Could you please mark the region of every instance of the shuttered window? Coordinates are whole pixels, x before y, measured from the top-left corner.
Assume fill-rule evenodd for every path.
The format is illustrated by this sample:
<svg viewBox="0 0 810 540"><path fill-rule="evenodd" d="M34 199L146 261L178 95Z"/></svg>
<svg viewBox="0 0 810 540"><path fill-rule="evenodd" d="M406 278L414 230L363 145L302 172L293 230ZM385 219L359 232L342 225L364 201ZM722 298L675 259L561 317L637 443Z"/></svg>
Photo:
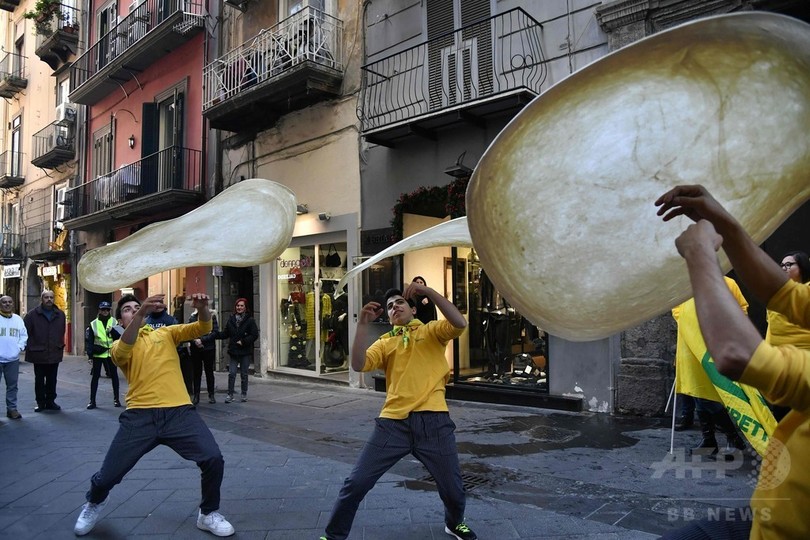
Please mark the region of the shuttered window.
<svg viewBox="0 0 810 540"><path fill-rule="evenodd" d="M426 5L426 20L428 44L429 100L430 110L436 110L478 97L483 92L492 92L492 53L491 32L487 24L478 25L462 32L453 33L463 27L490 17L490 0L427 0Z"/></svg>

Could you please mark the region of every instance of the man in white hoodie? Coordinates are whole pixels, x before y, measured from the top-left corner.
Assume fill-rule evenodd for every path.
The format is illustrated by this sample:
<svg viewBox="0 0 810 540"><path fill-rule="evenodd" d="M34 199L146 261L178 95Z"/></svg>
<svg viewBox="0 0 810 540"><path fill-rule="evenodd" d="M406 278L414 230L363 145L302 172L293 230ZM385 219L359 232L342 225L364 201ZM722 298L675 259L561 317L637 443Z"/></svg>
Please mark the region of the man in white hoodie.
<svg viewBox="0 0 810 540"><path fill-rule="evenodd" d="M9 296L1 296L0 301L0 377L5 377L6 387L7 418L18 420L23 418L17 409L17 400L19 365L19 355L26 347L28 336L27 331L22 318L13 312L14 304L13 299Z"/></svg>

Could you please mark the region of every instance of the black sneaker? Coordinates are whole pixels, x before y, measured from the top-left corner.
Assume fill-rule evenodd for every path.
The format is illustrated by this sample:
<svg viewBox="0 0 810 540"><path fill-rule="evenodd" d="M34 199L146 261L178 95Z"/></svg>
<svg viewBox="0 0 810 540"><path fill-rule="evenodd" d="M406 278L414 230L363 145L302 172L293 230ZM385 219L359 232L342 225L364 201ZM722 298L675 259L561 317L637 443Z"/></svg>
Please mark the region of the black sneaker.
<svg viewBox="0 0 810 540"><path fill-rule="evenodd" d="M458 540L477 540L477 536L466 524L462 522L451 529L449 526L445 525L445 531L448 535L452 536Z"/></svg>

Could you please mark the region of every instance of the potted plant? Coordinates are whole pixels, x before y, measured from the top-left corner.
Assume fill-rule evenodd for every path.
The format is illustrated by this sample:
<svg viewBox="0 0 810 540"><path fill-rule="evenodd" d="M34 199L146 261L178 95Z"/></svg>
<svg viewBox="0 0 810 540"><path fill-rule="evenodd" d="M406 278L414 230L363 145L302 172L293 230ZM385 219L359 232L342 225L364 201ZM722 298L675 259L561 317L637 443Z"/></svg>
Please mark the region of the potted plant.
<svg viewBox="0 0 810 540"><path fill-rule="evenodd" d="M53 29L51 25L54 19L64 21L68 19L68 14L62 10L62 5L60 0L37 0L33 10L25 13L23 18L34 20L37 34L48 35L53 34Z"/></svg>

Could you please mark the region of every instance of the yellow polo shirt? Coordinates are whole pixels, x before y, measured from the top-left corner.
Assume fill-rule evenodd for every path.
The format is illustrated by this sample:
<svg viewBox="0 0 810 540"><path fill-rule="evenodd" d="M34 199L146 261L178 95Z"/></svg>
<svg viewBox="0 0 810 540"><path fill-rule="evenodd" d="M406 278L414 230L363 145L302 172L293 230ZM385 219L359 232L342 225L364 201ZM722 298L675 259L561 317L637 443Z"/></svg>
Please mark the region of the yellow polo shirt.
<svg viewBox="0 0 810 540"><path fill-rule="evenodd" d="M126 400L127 408L151 408L174 407L191 404L181 372L177 347L182 342L192 340L211 332L213 325L212 321L191 323L161 327L155 330L148 326L142 326L133 345L124 344L120 339L114 342L111 351L113 361L123 372L129 384Z"/></svg>
<svg viewBox="0 0 810 540"><path fill-rule="evenodd" d="M462 334L464 329L455 327L446 320L441 320L419 325L410 331L407 348L401 335L383 335L367 349L365 363L362 371L381 369L385 371L386 381L386 399L379 417L395 419L405 419L411 412L426 411L448 411L445 399L445 386L449 378L450 370L444 353L448 342Z"/></svg>

